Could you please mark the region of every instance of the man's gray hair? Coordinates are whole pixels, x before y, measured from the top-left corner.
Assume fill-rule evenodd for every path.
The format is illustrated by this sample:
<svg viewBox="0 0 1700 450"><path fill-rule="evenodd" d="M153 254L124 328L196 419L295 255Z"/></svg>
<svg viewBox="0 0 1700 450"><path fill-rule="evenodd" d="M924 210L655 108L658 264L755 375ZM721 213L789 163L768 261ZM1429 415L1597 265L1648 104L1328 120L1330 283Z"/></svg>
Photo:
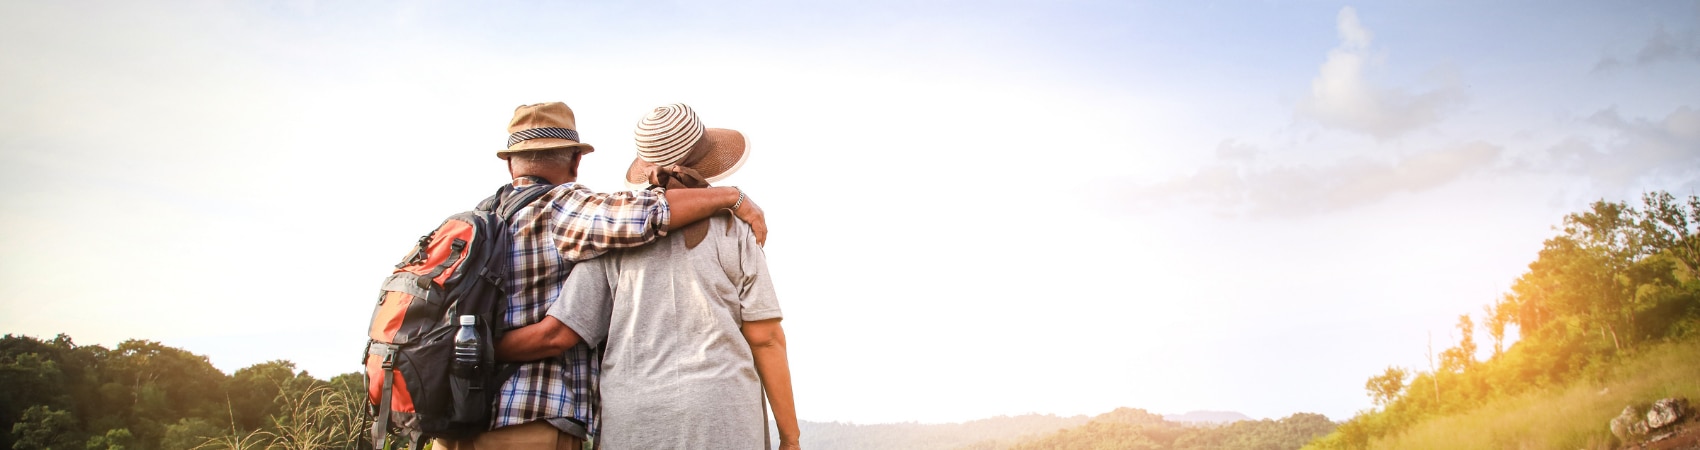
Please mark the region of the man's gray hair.
<svg viewBox="0 0 1700 450"><path fill-rule="evenodd" d="M558 166L566 167L571 165L573 157L577 153L577 149L567 148L555 149L515 152L510 154L509 158L518 162L531 165Z"/></svg>

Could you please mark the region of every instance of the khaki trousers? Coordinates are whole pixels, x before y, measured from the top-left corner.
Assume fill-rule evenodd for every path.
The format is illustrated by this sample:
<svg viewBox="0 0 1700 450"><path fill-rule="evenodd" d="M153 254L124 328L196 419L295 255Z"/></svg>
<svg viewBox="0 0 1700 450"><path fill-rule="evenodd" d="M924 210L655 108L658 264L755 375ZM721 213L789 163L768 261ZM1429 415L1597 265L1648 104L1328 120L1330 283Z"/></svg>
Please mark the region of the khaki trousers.
<svg viewBox="0 0 1700 450"><path fill-rule="evenodd" d="M535 421L529 423L504 427L483 433L473 439L449 441L440 439L434 440L432 448L438 450L582 450L584 441L580 438L563 432L543 421Z"/></svg>

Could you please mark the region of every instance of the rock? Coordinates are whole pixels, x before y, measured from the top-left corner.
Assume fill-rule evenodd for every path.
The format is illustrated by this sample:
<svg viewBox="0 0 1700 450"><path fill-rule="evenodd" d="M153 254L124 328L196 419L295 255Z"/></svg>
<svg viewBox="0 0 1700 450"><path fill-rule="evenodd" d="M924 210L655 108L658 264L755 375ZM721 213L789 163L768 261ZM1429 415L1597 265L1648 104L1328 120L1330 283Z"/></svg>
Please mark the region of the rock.
<svg viewBox="0 0 1700 450"><path fill-rule="evenodd" d="M1610 421L1610 429L1620 442L1630 442L1632 437L1638 437L1644 433L1645 425L1641 418L1640 412L1632 405L1626 407L1620 415ZM1643 433L1636 433L1637 428L1641 429Z"/></svg>
<svg viewBox="0 0 1700 450"><path fill-rule="evenodd" d="M1649 409L1646 414L1646 425L1649 429L1656 430L1678 422L1688 414L1688 403L1686 398L1667 398L1656 401Z"/></svg>

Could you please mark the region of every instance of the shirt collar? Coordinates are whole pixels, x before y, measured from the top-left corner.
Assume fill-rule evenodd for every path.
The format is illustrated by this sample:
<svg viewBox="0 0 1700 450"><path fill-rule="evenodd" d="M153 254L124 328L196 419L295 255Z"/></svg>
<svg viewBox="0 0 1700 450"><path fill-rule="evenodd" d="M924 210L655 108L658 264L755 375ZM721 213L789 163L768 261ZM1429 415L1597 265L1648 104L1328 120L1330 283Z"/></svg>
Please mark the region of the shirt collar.
<svg viewBox="0 0 1700 450"><path fill-rule="evenodd" d="M512 185L517 188L538 184L549 184L548 180L538 176L532 175L527 175L523 176L517 177L512 181Z"/></svg>

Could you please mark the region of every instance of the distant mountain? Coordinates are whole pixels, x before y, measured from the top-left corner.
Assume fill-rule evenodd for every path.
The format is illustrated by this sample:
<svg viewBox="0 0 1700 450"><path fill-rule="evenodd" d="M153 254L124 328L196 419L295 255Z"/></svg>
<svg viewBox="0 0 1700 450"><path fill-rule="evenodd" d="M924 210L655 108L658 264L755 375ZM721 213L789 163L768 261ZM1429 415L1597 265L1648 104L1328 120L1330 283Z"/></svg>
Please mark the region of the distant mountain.
<svg viewBox="0 0 1700 450"><path fill-rule="evenodd" d="M848 423L799 421L799 428L802 435L802 446L811 450L886 449L903 450L946 450L974 446L978 448L1003 448L1015 442L1086 424L1089 418L1083 415L1069 417L1029 414L1017 416L1002 416L959 423L931 424L912 423L868 424L861 425Z"/></svg>
<svg viewBox="0 0 1700 450"><path fill-rule="evenodd" d="M974 450L1086 450L1109 449L1194 450L1297 450L1318 437L1326 435L1337 428L1337 424L1320 414L1298 413L1279 420L1241 420L1229 423L1204 426L1191 422L1175 422L1136 408L1119 408L1111 412L1094 417L1084 425L1002 446L973 447ZM1207 417L1218 417L1219 413L1205 413ZM1244 418L1238 413L1225 413Z"/></svg>
<svg viewBox="0 0 1700 450"><path fill-rule="evenodd" d="M1248 420L1252 420L1251 418L1241 413L1229 411L1193 411L1182 414L1171 414L1162 416L1164 419L1171 422L1177 422L1193 424L1222 424Z"/></svg>
<svg viewBox="0 0 1700 450"><path fill-rule="evenodd" d="M991 450L1137 448L1191 450L1214 449L1296 449L1312 439L1332 431L1336 425L1320 414L1300 413L1278 420L1254 420L1239 412L1197 411L1176 415L1161 416L1134 408L1119 408L1100 415L1063 417L1044 415L1001 416L960 423L931 424L905 423L857 425L848 423L799 421L803 447L813 450L880 449L915 450Z"/></svg>

